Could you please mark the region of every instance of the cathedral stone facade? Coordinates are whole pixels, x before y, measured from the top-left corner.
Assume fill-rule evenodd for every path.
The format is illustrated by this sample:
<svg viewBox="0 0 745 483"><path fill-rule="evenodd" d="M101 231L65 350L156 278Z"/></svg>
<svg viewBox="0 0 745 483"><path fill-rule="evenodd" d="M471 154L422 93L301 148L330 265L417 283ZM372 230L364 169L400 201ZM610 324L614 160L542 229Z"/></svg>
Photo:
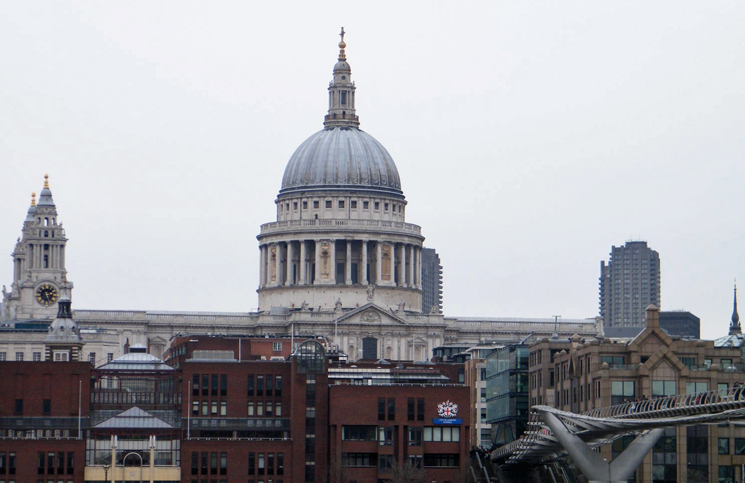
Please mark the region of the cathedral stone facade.
<svg viewBox="0 0 745 483"><path fill-rule="evenodd" d="M422 314L422 229L405 221L407 203L395 163L383 145L361 129L355 108L356 92L342 39L329 90L329 107L321 130L302 143L289 160L276 201L278 220L262 225L258 237L260 262L258 311L245 313L75 310L73 314L85 346L84 357L97 365L123 354L126 344L146 344L153 355L160 357L176 335L207 334L234 336L289 335L325 337L329 345L355 360L362 358L424 361L430 359L434 348L450 344L467 345L490 341L517 341L529 336L594 336L603 330L599 319L565 319L556 326L553 319L454 318L442 316L437 306ZM12 288L3 294L3 337L0 341L0 358L35 359L43 350L47 324L55 318L58 300L72 297L72 283L68 281L65 266L65 236L46 180L38 203L33 202L13 254L14 268Z"/></svg>

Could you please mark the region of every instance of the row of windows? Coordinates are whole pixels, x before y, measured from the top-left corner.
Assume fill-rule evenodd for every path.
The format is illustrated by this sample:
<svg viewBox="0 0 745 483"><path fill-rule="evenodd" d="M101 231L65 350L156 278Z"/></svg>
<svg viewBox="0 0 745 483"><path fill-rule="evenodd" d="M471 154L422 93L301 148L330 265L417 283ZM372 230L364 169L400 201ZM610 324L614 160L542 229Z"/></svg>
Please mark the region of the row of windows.
<svg viewBox="0 0 745 483"><path fill-rule="evenodd" d="M460 441L460 427L456 426L427 426L423 427L408 427L408 444L411 446L419 446L423 442L456 442ZM388 445L393 444L395 436L393 427L382 427L362 425L346 425L342 427L342 439L346 441L377 441L382 445Z"/></svg>
<svg viewBox="0 0 745 483"><path fill-rule="evenodd" d="M63 430L40 430L8 429L0 429L0 438L36 439L49 438L53 438L57 439L62 438L70 438L70 430L67 429Z"/></svg>
<svg viewBox="0 0 745 483"><path fill-rule="evenodd" d="M383 202L383 211L388 213L389 207L393 214L397 212L403 213L403 205L398 205L394 203ZM290 203L286 201L285 205L279 204L280 213L290 211ZM333 209L333 200L324 200L324 205L325 209ZM350 209L354 210L358 209L358 200L350 200ZM362 210L369 210L371 201L365 200L362 203ZM337 207L340 209L344 209L346 205L345 200L337 200ZM380 211L381 202L374 200L373 205L375 211ZM320 200L313 200L313 209L320 209ZM292 202L293 211L298 211L299 205L297 200ZM302 203L302 210L308 210L308 201L304 200Z"/></svg>
<svg viewBox="0 0 745 483"><path fill-rule="evenodd" d="M32 362L40 362L42 359L42 352L32 352ZM15 361L25 361L25 356L24 352L15 352ZM92 351L89 355L89 360L91 364L95 364L96 360L96 353ZM7 352L3 351L0 354L0 362L7 361ZM109 352L107 355L107 362L111 362L113 360L114 354Z"/></svg>
<svg viewBox="0 0 745 483"><path fill-rule="evenodd" d="M38 452L37 474L54 474L56 469L56 474L74 474L74 452L47 452Z"/></svg>
<svg viewBox="0 0 745 483"><path fill-rule="evenodd" d="M7 457L5 452L0 452L0 474L9 474L11 475L16 474L16 453L14 452L7 453Z"/></svg>
<svg viewBox="0 0 745 483"><path fill-rule="evenodd" d="M199 474L204 475L218 475L216 474L227 475L227 453L207 452L191 452L191 474L195 475Z"/></svg>
<svg viewBox="0 0 745 483"><path fill-rule="evenodd" d="M284 453L256 453L250 452L248 455L248 475L275 475L282 476L284 473Z"/></svg>
<svg viewBox="0 0 745 483"><path fill-rule="evenodd" d="M191 383L193 396L219 396L223 397L227 396L227 374L193 374Z"/></svg>
<svg viewBox="0 0 745 483"><path fill-rule="evenodd" d="M270 397L274 396L278 397L282 396L282 375L254 375L252 374L247 376L247 396L265 396Z"/></svg>
<svg viewBox="0 0 745 483"><path fill-rule="evenodd" d="M23 415L24 409L24 399L16 399L14 406L14 415ZM42 415L51 415L51 399L42 399Z"/></svg>

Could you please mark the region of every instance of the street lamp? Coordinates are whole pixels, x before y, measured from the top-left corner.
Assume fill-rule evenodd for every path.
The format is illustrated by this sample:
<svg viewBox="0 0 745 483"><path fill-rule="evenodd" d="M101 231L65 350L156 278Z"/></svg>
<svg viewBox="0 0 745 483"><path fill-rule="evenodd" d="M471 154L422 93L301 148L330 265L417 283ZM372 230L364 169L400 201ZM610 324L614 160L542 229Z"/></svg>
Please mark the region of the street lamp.
<svg viewBox="0 0 745 483"><path fill-rule="evenodd" d="M108 478L108 472L110 468L110 466L105 464L103 468L105 473L105 479L103 479L107 482L109 481Z"/></svg>

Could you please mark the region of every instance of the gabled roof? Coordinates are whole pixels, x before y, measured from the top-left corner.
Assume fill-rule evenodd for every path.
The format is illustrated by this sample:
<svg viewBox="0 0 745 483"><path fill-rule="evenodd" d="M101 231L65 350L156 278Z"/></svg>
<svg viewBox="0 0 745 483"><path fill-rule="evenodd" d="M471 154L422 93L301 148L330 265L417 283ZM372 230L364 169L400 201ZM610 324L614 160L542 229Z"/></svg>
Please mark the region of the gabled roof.
<svg viewBox="0 0 745 483"><path fill-rule="evenodd" d="M95 428L119 428L142 429L152 428L161 429L172 429L173 426L145 411L137 407L133 407L125 411L96 425Z"/></svg>

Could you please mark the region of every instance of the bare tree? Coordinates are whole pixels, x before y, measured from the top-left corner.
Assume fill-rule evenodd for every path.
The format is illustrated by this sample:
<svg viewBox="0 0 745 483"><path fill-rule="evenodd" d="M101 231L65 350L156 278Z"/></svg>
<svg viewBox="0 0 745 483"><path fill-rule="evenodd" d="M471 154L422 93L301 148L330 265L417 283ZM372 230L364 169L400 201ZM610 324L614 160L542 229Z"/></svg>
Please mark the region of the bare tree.
<svg viewBox="0 0 745 483"><path fill-rule="evenodd" d="M400 463L393 466L391 470L391 483L427 483L426 473L423 468L415 467L410 462Z"/></svg>

